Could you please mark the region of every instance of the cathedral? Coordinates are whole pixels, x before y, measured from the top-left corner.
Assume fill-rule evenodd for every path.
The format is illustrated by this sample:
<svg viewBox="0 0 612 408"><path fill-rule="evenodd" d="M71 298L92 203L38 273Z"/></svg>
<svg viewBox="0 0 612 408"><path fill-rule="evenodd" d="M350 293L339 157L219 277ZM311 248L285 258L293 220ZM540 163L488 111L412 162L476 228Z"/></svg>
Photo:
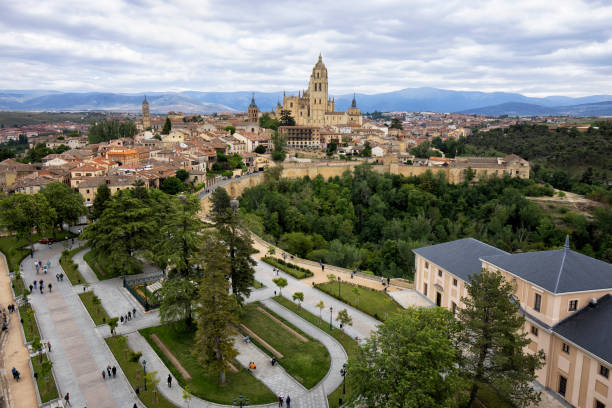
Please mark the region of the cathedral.
<svg viewBox="0 0 612 408"><path fill-rule="evenodd" d="M327 70L322 60L322 56L320 54L318 60L313 68L308 87L308 89L302 92L298 92L298 96L289 96L283 95L283 101L281 106L280 101L276 107L276 116L280 119L281 110L286 110L290 111L298 126L354 125L357 126L362 126L362 117L354 96L351 107L345 112L335 112L335 100L328 97L328 77Z"/></svg>

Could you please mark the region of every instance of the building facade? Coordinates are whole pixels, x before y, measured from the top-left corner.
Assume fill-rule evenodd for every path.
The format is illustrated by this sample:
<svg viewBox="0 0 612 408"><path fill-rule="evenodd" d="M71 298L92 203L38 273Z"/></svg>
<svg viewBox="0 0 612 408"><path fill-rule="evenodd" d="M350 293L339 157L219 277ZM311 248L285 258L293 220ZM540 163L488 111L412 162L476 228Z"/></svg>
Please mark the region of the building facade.
<svg viewBox="0 0 612 408"><path fill-rule="evenodd" d="M610 376L612 365L612 279L612 265L571 250L567 240L563 249L511 254L471 238L467 238L413 250L415 254L415 289L437 306L445 307L455 314L463 305L461 298L467 296L466 286L470 276L484 270L500 272L505 279L514 283L515 289L513 298L526 320L524 331L529 335L531 342L527 348L532 352L543 350L546 356L544 367L536 372L538 382L554 395L575 407L584 408L599 408L612 407L612 382Z"/></svg>
<svg viewBox="0 0 612 408"><path fill-rule="evenodd" d="M289 96L283 95L283 104L278 103L276 109L276 115L279 119L281 115L281 110L289 110L297 125L306 126L348 125L349 124L362 125L362 115L357 107L355 97L351 108L346 112L335 112L335 100L329 98L328 91L328 76L327 69L322 60L322 56L319 54L319 59L313 68L307 90L298 92L298 96Z"/></svg>

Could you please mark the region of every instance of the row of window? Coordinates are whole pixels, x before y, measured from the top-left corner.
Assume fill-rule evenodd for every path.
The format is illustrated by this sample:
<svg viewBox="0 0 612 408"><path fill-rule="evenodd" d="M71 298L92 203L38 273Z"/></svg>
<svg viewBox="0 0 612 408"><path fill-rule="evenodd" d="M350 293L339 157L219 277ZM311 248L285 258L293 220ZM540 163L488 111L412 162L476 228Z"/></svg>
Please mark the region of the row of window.
<svg viewBox="0 0 612 408"><path fill-rule="evenodd" d="M542 311L541 310L542 297L541 295L536 293L535 295L534 304L534 310L538 312ZM568 303L568 311L576 311L578 308L578 300L570 300Z"/></svg>
<svg viewBox="0 0 612 408"><path fill-rule="evenodd" d="M567 378L560 374L559 379L558 392L561 396L565 397L567 389ZM606 406L605 404L600 401L596 399L595 399L593 404L594 408L605 408Z"/></svg>

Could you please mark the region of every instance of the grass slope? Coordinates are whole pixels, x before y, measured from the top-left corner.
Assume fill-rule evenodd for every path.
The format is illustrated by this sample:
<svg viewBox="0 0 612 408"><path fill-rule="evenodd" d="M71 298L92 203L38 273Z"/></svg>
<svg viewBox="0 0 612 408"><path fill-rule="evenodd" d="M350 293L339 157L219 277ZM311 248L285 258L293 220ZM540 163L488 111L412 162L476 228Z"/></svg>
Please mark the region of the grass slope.
<svg viewBox="0 0 612 408"><path fill-rule="evenodd" d="M41 399L42 403L48 402L56 399L59 397L56 385L53 376L51 372L43 374L43 370L42 367L44 362L48 360L46 355L42 355L42 359L40 356L31 357L31 361L34 373L37 373L37 385Z"/></svg>
<svg viewBox="0 0 612 408"><path fill-rule="evenodd" d="M29 307L24 305L19 307L19 310L22 321L23 328L26 340L26 342L30 342L34 340L37 336L40 340L40 333L39 333L35 318L33 314L30 316L28 313L29 310L33 310Z"/></svg>
<svg viewBox="0 0 612 408"><path fill-rule="evenodd" d="M327 373L331 364L328 351L321 343L311 338L306 334L269 310L268 312L299 333L310 339L308 342L303 342L277 322L257 309L260 304L249 304L243 308L241 315L241 322L254 332L284 356L279 362L287 372L308 389L316 385ZM265 348L260 348L265 352Z"/></svg>
<svg viewBox="0 0 612 408"><path fill-rule="evenodd" d="M98 326L107 323L110 318L100 303L96 305L94 302L94 298L97 298L93 291L90 290L79 294L79 298L80 298L95 324Z"/></svg>
<svg viewBox="0 0 612 408"><path fill-rule="evenodd" d="M226 374L228 382L223 386L218 385L218 373L211 373L199 363L195 356L197 349L195 345L195 331L185 331L179 328L179 325L164 325L140 330L140 332L154 349L178 381L183 387L187 385L193 395L217 403L231 405L238 394L242 394L249 398L251 404L264 404L276 401L276 396L263 384L237 363L233 363L240 371L236 373L228 370ZM192 377L192 381L185 381L178 371L166 357L150 337L154 332L172 352Z"/></svg>
<svg viewBox="0 0 612 408"><path fill-rule="evenodd" d="M68 251L65 256L64 252L60 258L60 264L72 285L74 285L86 282L86 281L78 270L78 266L72 260L75 254L85 249L83 247L79 247Z"/></svg>

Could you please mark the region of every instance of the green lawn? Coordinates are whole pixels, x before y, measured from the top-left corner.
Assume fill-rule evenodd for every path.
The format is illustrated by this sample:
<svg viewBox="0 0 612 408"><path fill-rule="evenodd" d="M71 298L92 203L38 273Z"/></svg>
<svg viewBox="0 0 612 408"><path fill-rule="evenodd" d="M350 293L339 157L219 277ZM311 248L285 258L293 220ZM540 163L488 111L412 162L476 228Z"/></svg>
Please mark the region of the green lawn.
<svg viewBox="0 0 612 408"><path fill-rule="evenodd" d="M246 305L241 314L241 322L254 332L284 356L279 362L287 372L308 389L316 385L328 372L330 365L330 357L326 348L319 342L311 338L280 317L275 315L280 321L311 340L307 342L303 342L272 319L257 309L260 303ZM267 352L266 348L260 347L262 351ZM267 310L270 314L274 315L272 311Z"/></svg>
<svg viewBox="0 0 612 408"><path fill-rule="evenodd" d="M359 345L354 339L340 330L336 329L330 331L328 322L324 318L322 319L301 308L298 309L297 305L286 298L278 296L273 299L280 304L321 329L336 339L342 346L345 350L349 358L353 358L358 355ZM343 398L343 402L352 401L357 396L353 394L353 389L351 385L351 378L347 376L346 387L346 393L343 397L342 390L342 385L340 386L328 396L329 408L339 408L339 398Z"/></svg>
<svg viewBox="0 0 612 408"><path fill-rule="evenodd" d="M166 399L156 390L154 392L154 387L148 387L147 391L144 390L143 378L143 367L137 362L130 361L128 358L132 351L126 343L119 340L126 337L115 336L104 339L114 355L123 371L134 389L139 388L139 398L147 407L166 408L177 408L173 404ZM158 377L163 384L165 373L158 373Z"/></svg>
<svg viewBox="0 0 612 408"><path fill-rule="evenodd" d="M96 325L101 325L107 323L110 317L108 315L101 304L102 303L94 304L94 299L97 298L93 291L85 291L87 292L80 293L79 296L91 317Z"/></svg>
<svg viewBox="0 0 612 408"><path fill-rule="evenodd" d="M312 272L306 269L290 263L281 260L276 258L266 256L261 258L262 261L287 273L298 279L302 279L307 278L313 276Z"/></svg>
<svg viewBox="0 0 612 408"><path fill-rule="evenodd" d="M232 363L240 372L226 371L227 383L223 386L218 385L218 373L211 374L195 357L196 349L194 338L196 331L186 331L176 328L176 325L163 325L140 330L140 333L144 336L178 381L183 387L187 385L193 395L217 403L231 405L235 397L240 393L249 398L251 404L264 404L276 401L276 396L262 383L236 362ZM152 333L155 333L175 356L192 377L191 381L185 381L179 372L161 351L151 338Z"/></svg>
<svg viewBox="0 0 612 408"><path fill-rule="evenodd" d="M354 285L344 282L328 282L315 285L317 288L338 299L370 315L379 320L384 321L392 314L400 312L403 308L390 296L383 292L363 287L358 287L359 293L357 296L353 291ZM339 293L339 284L340 286L340 296Z"/></svg>
<svg viewBox="0 0 612 408"><path fill-rule="evenodd" d="M259 289L264 288L266 287L260 282L256 280L254 280L253 288L255 289Z"/></svg>
<svg viewBox="0 0 612 408"><path fill-rule="evenodd" d="M72 259L74 255L84 249L83 247L79 247L69 251L65 253L63 252L60 258L60 264L70 282L74 285L86 282L86 281L78 270L78 266L74 263Z"/></svg>
<svg viewBox="0 0 612 408"><path fill-rule="evenodd" d="M58 391L51 372L43 373L43 362L47 362L47 358L46 354L41 356L36 356L31 358L31 361L34 372L38 374L37 377L37 385L41 399L42 403L48 402L54 400L58 398Z"/></svg>
<svg viewBox="0 0 612 408"><path fill-rule="evenodd" d="M22 326L23 324L24 335L25 333L26 342L30 342L34 340L37 336L40 340L40 336L34 316L29 314L28 311L33 310L29 307L24 305L19 307L20 316L23 321Z"/></svg>
<svg viewBox="0 0 612 408"><path fill-rule="evenodd" d="M24 282L20 274L18 273L17 273L14 280L11 281L12 286L16 297L20 295L24 295L29 292L29 286L27 289Z"/></svg>
<svg viewBox="0 0 612 408"><path fill-rule="evenodd" d="M502 398L492 386L488 384L481 383L477 395L477 399L481 402L488 408L514 408L514 405ZM469 396L469 389L468 394Z"/></svg>
<svg viewBox="0 0 612 408"><path fill-rule="evenodd" d="M112 268L108 262L106 257L95 257L93 250L85 254L83 258L94 272L99 280L103 280L110 279L115 277L120 276L120 272L112 272ZM142 266L139 266L139 270L132 271L134 273L142 273Z"/></svg>

